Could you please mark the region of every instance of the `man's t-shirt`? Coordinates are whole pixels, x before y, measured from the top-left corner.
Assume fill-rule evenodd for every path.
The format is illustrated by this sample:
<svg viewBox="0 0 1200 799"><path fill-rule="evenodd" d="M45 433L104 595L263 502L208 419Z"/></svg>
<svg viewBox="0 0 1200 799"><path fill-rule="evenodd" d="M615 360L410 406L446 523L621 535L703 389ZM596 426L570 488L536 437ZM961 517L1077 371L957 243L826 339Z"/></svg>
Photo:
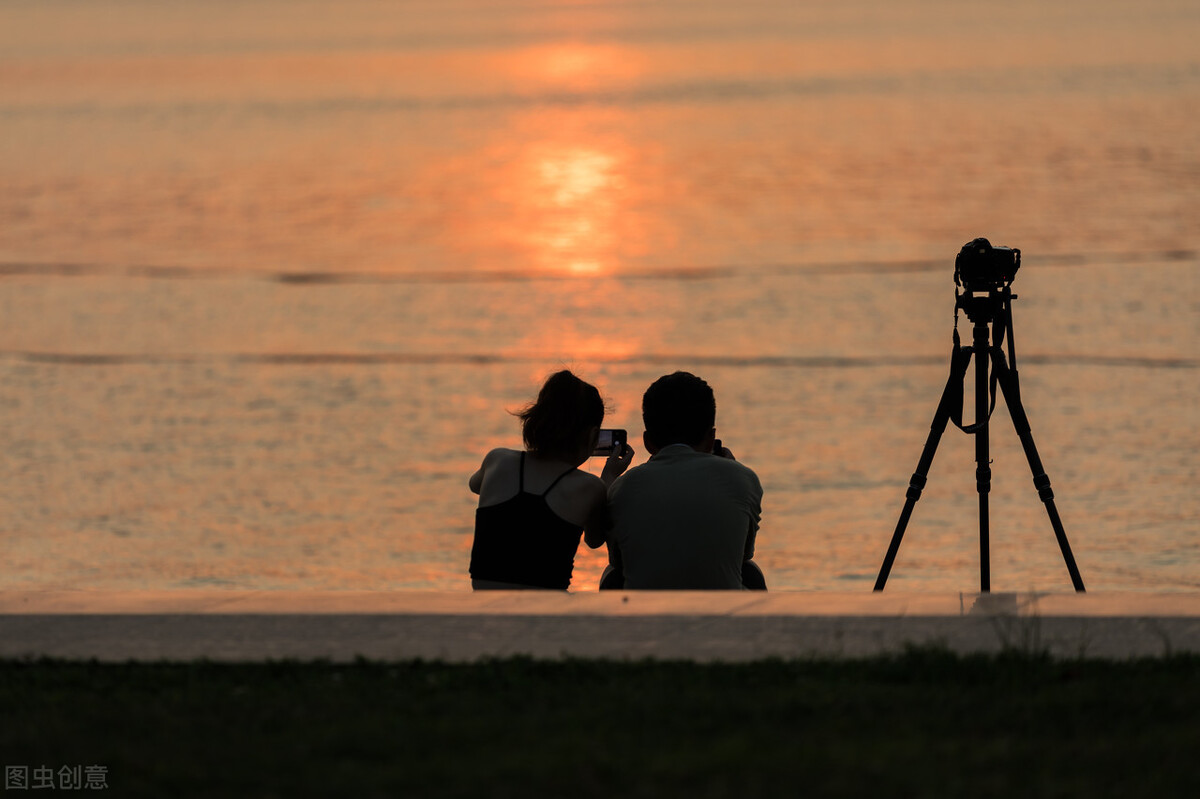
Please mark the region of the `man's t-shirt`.
<svg viewBox="0 0 1200 799"><path fill-rule="evenodd" d="M734 460L699 452L684 444L665 446L646 463L632 469L615 481L608 492L613 526L610 536L619 550L627 589L665 589L688 590L742 588L742 563L752 557L761 511L762 486L752 470Z"/></svg>

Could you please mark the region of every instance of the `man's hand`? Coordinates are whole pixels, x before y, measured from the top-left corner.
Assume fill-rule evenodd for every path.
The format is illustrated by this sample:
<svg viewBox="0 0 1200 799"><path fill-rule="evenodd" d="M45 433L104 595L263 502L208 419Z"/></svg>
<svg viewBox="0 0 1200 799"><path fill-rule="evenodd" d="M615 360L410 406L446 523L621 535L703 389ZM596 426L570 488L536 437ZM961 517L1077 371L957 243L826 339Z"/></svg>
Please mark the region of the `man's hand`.
<svg viewBox="0 0 1200 799"><path fill-rule="evenodd" d="M622 450L613 452L608 458L602 471L601 478L606 486L610 486L631 464L635 451L631 446L625 444Z"/></svg>

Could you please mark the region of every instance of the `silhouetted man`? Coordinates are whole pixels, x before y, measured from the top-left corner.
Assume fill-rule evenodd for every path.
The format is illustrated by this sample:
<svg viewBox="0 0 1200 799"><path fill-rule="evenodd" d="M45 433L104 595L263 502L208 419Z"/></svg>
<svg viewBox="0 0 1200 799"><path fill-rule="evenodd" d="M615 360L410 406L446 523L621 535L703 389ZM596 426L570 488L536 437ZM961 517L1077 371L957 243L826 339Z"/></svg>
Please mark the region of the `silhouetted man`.
<svg viewBox="0 0 1200 799"><path fill-rule="evenodd" d="M766 588L761 572L752 560L761 511L762 486L754 472L736 461L727 448L714 455L716 406L713 391L705 381L687 372L676 372L655 381L643 395L644 443L652 458L614 481L608 493L613 526L609 534L610 568L600 586L604 588L692 590Z"/></svg>

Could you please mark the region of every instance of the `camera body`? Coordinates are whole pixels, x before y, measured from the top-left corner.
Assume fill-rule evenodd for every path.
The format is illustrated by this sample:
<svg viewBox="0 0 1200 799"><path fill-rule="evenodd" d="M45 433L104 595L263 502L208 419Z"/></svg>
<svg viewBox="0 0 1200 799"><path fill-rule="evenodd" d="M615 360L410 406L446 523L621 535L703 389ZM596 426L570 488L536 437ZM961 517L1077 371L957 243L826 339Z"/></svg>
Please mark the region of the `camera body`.
<svg viewBox="0 0 1200 799"><path fill-rule="evenodd" d="M962 247L955 260L955 282L969 292L988 292L997 290L1011 283L1020 265L1020 249L994 246L985 238L976 238Z"/></svg>

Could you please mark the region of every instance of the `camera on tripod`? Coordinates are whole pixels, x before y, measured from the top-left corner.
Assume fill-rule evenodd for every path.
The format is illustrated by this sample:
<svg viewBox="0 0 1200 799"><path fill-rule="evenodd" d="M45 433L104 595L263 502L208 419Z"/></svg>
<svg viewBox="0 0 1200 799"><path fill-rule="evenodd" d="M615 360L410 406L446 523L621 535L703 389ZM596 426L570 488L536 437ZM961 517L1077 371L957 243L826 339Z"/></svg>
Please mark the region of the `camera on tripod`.
<svg viewBox="0 0 1200 799"><path fill-rule="evenodd" d="M1019 249L993 246L986 238L976 238L962 247L955 260L956 287L955 324L950 372L924 448L906 493L906 500L875 584L876 592L884 589L911 514L924 489L936 449L949 421L976 439L976 485L979 498L980 569L980 592L990 592L990 549L989 494L991 490L990 420L995 404L997 387L1001 390L1031 470L1035 487L1046 509L1076 592L1083 592L1085 588L1055 504L1053 491L1036 449L1021 399L1014 346L1011 301L1017 298L1009 288L1021 263ZM963 386L971 360L975 360L975 424L962 425ZM961 346L957 327L960 308L973 323L971 346ZM1002 346L1007 337L1008 357ZM989 365L992 371L989 390Z"/></svg>
<svg viewBox="0 0 1200 799"><path fill-rule="evenodd" d="M955 260L955 282L969 293L995 291L1011 283L1020 265L1020 249L994 246L985 238L976 238L962 247Z"/></svg>

